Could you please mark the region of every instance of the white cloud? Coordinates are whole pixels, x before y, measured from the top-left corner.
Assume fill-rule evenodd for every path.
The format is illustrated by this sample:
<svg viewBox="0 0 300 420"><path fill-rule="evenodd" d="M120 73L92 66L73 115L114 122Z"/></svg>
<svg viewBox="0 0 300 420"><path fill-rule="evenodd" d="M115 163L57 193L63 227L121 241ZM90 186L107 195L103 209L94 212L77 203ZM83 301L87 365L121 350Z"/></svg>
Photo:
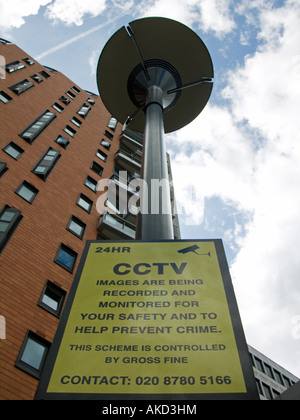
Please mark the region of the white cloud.
<svg viewBox="0 0 300 420"><path fill-rule="evenodd" d="M38 14L40 7L46 5L52 1L50 0L16 0L12 1L4 0L0 0L0 30L5 33L13 28L18 28L22 26L25 22L25 17Z"/></svg>
<svg viewBox="0 0 300 420"><path fill-rule="evenodd" d="M125 0L127 1L121 0L108 0L111 2L112 6L112 8L116 8L116 7L120 9L120 10L124 12L129 11L134 5L134 1L136 0Z"/></svg>
<svg viewBox="0 0 300 420"><path fill-rule="evenodd" d="M233 0L156 0L153 2L144 2L140 5L139 10L143 16L161 16L177 20L187 25L192 26L194 25L200 28L204 31L212 31L219 37L221 37L233 30L235 26L234 20L230 11L230 6Z"/></svg>
<svg viewBox="0 0 300 420"><path fill-rule="evenodd" d="M168 17L168 18L178 20L186 24L190 24L193 17L192 10L191 10L195 3L195 0L182 0L184 1L176 0L156 0L153 2L148 1L142 2L139 6L139 10L142 16L147 17L151 16L155 16Z"/></svg>
<svg viewBox="0 0 300 420"><path fill-rule="evenodd" d="M89 58L89 64L91 71L90 75L93 76L96 74L97 62L98 64L99 56L99 50L97 49L92 52Z"/></svg>
<svg viewBox="0 0 300 420"><path fill-rule="evenodd" d="M213 196L221 197L224 201L233 202L241 211L251 209L253 191L251 186L255 162L254 146L250 138L237 127L228 109L208 104L200 116L193 122L183 129L168 136L168 144L170 149L176 147L180 149L179 153L174 154L172 160L172 168L177 201L186 207L186 196L181 197L181 193L188 189L194 191L194 196L200 197L200 201ZM194 221L197 225L198 216L196 212ZM193 201L191 196L189 201L191 206Z"/></svg>
<svg viewBox="0 0 300 420"><path fill-rule="evenodd" d="M300 41L299 27L300 23L300 3L290 0L282 8L265 10L260 13L261 30L258 36L262 43L259 50L254 55L247 58L244 66L230 76L230 86L225 91L225 95L231 100L234 119L247 122L249 128L257 130L264 140L256 154L253 203L255 210L253 221L248 227L249 231L231 269L249 342L262 348L278 362L300 375L300 354L299 343L292 335L292 319L300 313L299 304L300 294L299 281L300 265L298 253L300 229L300 149L299 140L300 124L299 115L300 89L299 85L300 71L299 49Z"/></svg>
<svg viewBox="0 0 300 420"><path fill-rule="evenodd" d="M104 12L106 5L106 0L71 0L55 0L52 4L47 7L46 16L51 20L55 22L61 21L66 24L70 25L74 24L79 26L83 24L83 19L85 15L89 15L93 17L97 16Z"/></svg>
<svg viewBox="0 0 300 420"><path fill-rule="evenodd" d="M0 30L5 33L14 28L18 28L25 24L25 17L39 13L40 7L48 5L45 12L45 16L51 21L55 23L61 22L66 25L82 25L85 17L95 17L107 12L109 20L116 20L116 16L120 17L130 10L134 4L134 0L129 0L125 1L119 0L35 0L13 0L15 1L0 0Z"/></svg>
<svg viewBox="0 0 300 420"><path fill-rule="evenodd" d="M266 12L261 19L263 28L258 37L264 42L255 55L247 58L244 66L231 74L229 87L225 91L225 95L232 100L234 116L239 120L246 119L251 126L257 128L268 138L274 140L280 136L284 139L289 135L289 142L295 140L295 136L299 130L298 110L296 105L300 94L299 76L300 70L300 35L297 29L300 19L300 6Z"/></svg>
<svg viewBox="0 0 300 420"><path fill-rule="evenodd" d="M55 0L52 4L47 7L46 15L48 18L56 23L61 22L67 25L75 25L79 26L82 25L85 17L95 17L107 12L110 18L113 19L117 16L122 17L120 16L132 8L134 4L134 0L125 0L127 1L118 0Z"/></svg>
<svg viewBox="0 0 300 420"><path fill-rule="evenodd" d="M211 30L215 32L217 36L221 37L231 32L235 27L235 23L231 13L230 8L232 1L230 0L202 0L201 2L197 1L196 3L200 10L201 14L200 27L205 31Z"/></svg>
<svg viewBox="0 0 300 420"><path fill-rule="evenodd" d="M25 22L24 17L38 13L40 6L44 6L48 4L45 14L47 18L55 23L60 22L67 25L82 25L85 17L96 17L106 12L111 14L114 10L114 16L119 13L131 12L136 18L147 16L162 16L177 20L191 26L199 27L204 31L213 31L217 37L222 37L230 32L234 29L235 25L234 19L230 8L232 4L232 0L165 0L145 1L129 0L125 1L119 0L36 0L15 0L13 3L5 0L0 0L1 22L3 28L8 29L22 26Z"/></svg>
<svg viewBox="0 0 300 420"><path fill-rule="evenodd" d="M300 3L293 0L289 0L279 9L267 7L259 12L259 47L256 53L245 58L244 65L228 73L228 87L223 91L231 108L208 105L200 116L186 128L168 137L180 152L173 152L172 167L177 200L187 200L179 188L179 180L184 173L184 183L193 184L202 199L216 196L227 202L246 215L247 224L243 227L236 223L226 234L224 238L241 246L231 267L231 272L245 329L248 342L291 371L300 375L300 344L293 334L293 320L300 315L300 289L299 285L300 261L298 254L300 231L300 145L299 141L300 123L299 115L300 91L300 32ZM204 217L214 217L204 213Z"/></svg>

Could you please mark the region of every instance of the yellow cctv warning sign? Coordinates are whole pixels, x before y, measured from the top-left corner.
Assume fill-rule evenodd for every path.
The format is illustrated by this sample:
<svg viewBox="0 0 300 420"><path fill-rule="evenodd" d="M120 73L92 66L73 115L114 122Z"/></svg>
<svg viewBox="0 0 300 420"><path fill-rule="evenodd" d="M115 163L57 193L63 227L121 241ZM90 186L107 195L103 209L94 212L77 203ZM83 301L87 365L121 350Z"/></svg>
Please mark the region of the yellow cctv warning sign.
<svg viewBox="0 0 300 420"><path fill-rule="evenodd" d="M256 399L256 388L222 244L219 240L199 241L132 242L88 241L67 303L66 308L48 359L47 364L37 395L41 398L75 398L79 395L89 398L112 396L134 399L155 396L161 398L184 396L190 399L203 399L215 396L222 398Z"/></svg>

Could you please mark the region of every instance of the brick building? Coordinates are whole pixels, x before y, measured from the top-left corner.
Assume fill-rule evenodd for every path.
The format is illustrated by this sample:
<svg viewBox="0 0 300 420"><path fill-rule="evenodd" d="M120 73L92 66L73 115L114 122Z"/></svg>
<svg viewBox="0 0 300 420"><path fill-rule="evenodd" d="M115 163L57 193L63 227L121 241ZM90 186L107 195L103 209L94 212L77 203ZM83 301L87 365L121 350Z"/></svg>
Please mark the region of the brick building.
<svg viewBox="0 0 300 420"><path fill-rule="evenodd" d="M99 195L95 188L99 179L112 177L115 163L114 158L119 148L119 139L121 128L104 107L99 96L83 90L58 71L44 67L14 44L1 39L0 54L5 62L0 81L0 173L1 177L0 212L0 259L1 271L0 312L2 323L2 332L6 339L0 342L0 399L33 399L44 358L55 333L65 298L70 288L86 239L96 239L98 234L99 214L95 206Z"/></svg>

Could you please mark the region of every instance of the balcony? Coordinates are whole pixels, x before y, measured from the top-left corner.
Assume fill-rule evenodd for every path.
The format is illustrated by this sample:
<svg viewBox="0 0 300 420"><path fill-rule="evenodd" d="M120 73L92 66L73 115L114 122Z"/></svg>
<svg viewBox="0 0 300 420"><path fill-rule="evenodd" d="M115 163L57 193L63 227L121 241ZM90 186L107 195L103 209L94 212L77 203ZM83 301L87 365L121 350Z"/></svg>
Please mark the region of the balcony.
<svg viewBox="0 0 300 420"><path fill-rule="evenodd" d="M119 150L116 154L115 158L115 162L125 170L130 173L136 172L140 173L141 167L141 163L140 159L137 155L132 153L132 154L125 151L121 149L119 149Z"/></svg>
<svg viewBox="0 0 300 420"><path fill-rule="evenodd" d="M138 187L129 185L127 181L128 180L117 177L115 174L111 179L113 183L109 184L108 189L106 196L105 206L111 210L123 219L132 224L136 226L136 217L139 211L139 207L136 205L139 199Z"/></svg>
<svg viewBox="0 0 300 420"><path fill-rule="evenodd" d="M33 87L34 87L34 83L25 79L20 82L17 83L10 87L11 90L18 95L20 95L29 89Z"/></svg>
<svg viewBox="0 0 300 420"><path fill-rule="evenodd" d="M137 187L135 185L134 187L130 185L130 182L131 178L129 181L125 181L127 180L121 178L115 174L111 177L111 179L115 184L118 188L117 187L117 192L119 189L119 192L121 188L126 190L130 195L131 196L138 193ZM138 177L137 179L139 179Z"/></svg>
<svg viewBox="0 0 300 420"><path fill-rule="evenodd" d="M91 110L91 107L88 105L87 105L84 103L78 111L77 113L83 118L85 119L88 114Z"/></svg>
<svg viewBox="0 0 300 420"><path fill-rule="evenodd" d="M109 239L113 240L122 239L127 239L131 240L135 239L135 226L127 221L109 213L104 213L106 214L101 215L98 227L98 231Z"/></svg>
<svg viewBox="0 0 300 420"><path fill-rule="evenodd" d="M121 144L128 148L131 152L136 153L136 152L141 153L141 151L143 147L143 141L142 137L138 137L138 133L131 132L127 130L126 130L121 134L120 138Z"/></svg>
<svg viewBox="0 0 300 420"><path fill-rule="evenodd" d="M120 207L118 209L115 204L107 199L105 202L105 207L106 207L111 210L119 216L125 221L128 222L134 226L136 225L138 212L139 212L139 207L136 206L128 203L128 207L127 209L127 203L123 209L119 203L116 205Z"/></svg>

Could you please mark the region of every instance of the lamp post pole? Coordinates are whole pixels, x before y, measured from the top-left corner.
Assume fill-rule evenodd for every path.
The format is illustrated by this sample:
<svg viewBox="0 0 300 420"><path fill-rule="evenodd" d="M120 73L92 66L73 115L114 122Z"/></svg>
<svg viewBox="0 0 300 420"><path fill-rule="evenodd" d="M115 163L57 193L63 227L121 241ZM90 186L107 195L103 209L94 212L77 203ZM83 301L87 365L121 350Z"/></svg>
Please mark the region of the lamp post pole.
<svg viewBox="0 0 300 420"><path fill-rule="evenodd" d="M210 55L202 40L188 27L170 19L153 17L139 19L119 29L106 44L99 59L97 71L97 82L102 101L111 114L120 122L130 121L130 129L144 134L144 142L143 161L140 188L140 211L137 218L136 239L145 241L174 240L172 211L168 170L168 165L164 140L164 134L179 130L194 120L204 108L210 96L212 89L213 67Z"/></svg>
<svg viewBox="0 0 300 420"><path fill-rule="evenodd" d="M155 85L148 87L147 95L147 99L145 108L146 118L144 138L144 151L142 171L142 177L144 181L140 193L140 212L138 216L136 239L145 240L157 240L174 239L169 181L164 134L163 109L163 92L161 88Z"/></svg>

